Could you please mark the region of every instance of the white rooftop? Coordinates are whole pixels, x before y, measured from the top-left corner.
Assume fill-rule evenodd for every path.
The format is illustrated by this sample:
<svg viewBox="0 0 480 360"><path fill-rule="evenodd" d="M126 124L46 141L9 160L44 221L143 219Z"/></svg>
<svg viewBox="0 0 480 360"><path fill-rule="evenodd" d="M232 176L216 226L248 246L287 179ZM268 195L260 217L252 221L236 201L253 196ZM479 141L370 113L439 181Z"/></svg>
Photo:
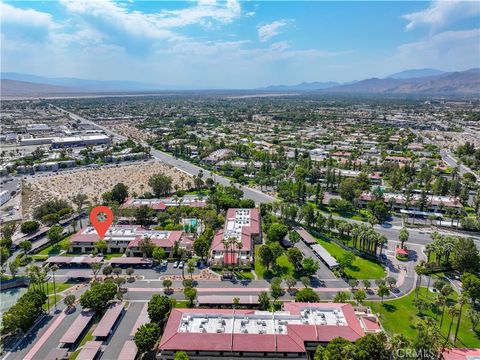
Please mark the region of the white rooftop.
<svg viewBox="0 0 480 360"><path fill-rule="evenodd" d="M347 326L347 322L341 309L334 309L309 307L302 309L300 315L293 315L288 312L283 311L275 312L257 311L253 314L248 315L240 314L224 314L220 315L195 313L187 314L186 312L183 316L179 326L178 332L201 333L233 333L256 334L287 334L287 325L324 325Z"/></svg>

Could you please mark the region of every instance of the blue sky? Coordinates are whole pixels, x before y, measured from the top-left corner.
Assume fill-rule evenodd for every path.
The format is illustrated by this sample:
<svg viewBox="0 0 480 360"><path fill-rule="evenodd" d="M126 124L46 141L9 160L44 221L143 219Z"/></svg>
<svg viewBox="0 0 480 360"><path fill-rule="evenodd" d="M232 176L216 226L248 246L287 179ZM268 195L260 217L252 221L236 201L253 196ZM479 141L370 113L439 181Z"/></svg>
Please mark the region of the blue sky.
<svg viewBox="0 0 480 360"><path fill-rule="evenodd" d="M236 1L216 2L212 0L192 1L153 1L134 2L63 0L58 1L7 1L1 3L1 71L6 72L19 72L52 77L73 77L104 80L132 80L159 84L167 88L249 88L277 84L294 84L306 81L348 81L372 77L382 77L405 69L429 67L449 71L480 67L480 1L407 1L337 2L315 1Z"/></svg>

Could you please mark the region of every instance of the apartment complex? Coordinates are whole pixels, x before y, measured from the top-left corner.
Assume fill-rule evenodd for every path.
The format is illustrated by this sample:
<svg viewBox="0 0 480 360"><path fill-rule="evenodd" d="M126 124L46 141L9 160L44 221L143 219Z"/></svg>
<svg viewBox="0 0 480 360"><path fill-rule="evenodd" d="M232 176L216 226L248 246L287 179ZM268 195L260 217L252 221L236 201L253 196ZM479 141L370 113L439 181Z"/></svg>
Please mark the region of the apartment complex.
<svg viewBox="0 0 480 360"><path fill-rule="evenodd" d="M128 208L134 208L139 207L143 205L147 205L152 209L156 211L164 211L169 207L176 206L203 207L207 205L207 196L197 195L185 195L182 197L172 197L149 199L145 199L137 198L127 199L125 203L121 207Z"/></svg>
<svg viewBox="0 0 480 360"><path fill-rule="evenodd" d="M217 231L212 242L210 253L210 264L227 265L241 264L246 265L252 264L254 260L254 244L260 244L262 240L261 233L260 213L258 208L232 208L227 210L225 224L222 230Z"/></svg>
<svg viewBox="0 0 480 360"><path fill-rule="evenodd" d="M158 348L157 359L173 359L175 351L186 351L190 359L235 358L257 358L282 359L286 358L307 359L315 350L318 345L327 345L334 337L342 337L353 342L366 334L381 332L381 327L377 318L364 308L355 309L351 304L325 303L303 303L285 302L282 311L273 312L253 310L219 309L172 309Z"/></svg>
<svg viewBox="0 0 480 360"><path fill-rule="evenodd" d="M130 256L142 256L139 244L144 238L150 238L153 244L163 248L171 256L173 248L177 241L180 247L190 247L191 243L187 238L184 243L182 238L183 232L179 231L149 230L137 225L116 225L110 227L104 238L107 245L107 253L116 252L123 252ZM89 226L84 228L74 235L72 237L70 241L70 251L74 252L87 253L92 252L95 248L96 243L100 240L96 231L93 227Z"/></svg>

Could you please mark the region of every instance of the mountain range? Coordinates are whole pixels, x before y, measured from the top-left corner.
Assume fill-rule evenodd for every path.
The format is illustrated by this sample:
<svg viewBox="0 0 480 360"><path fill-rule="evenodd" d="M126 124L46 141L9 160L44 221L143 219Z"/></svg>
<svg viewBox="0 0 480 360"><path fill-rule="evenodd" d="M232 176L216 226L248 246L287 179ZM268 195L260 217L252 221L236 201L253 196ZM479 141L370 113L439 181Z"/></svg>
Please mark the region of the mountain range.
<svg viewBox="0 0 480 360"><path fill-rule="evenodd" d="M305 82L295 85L275 85L254 89L255 91L270 92L320 92L324 93L405 94L466 95L480 95L480 67L464 71L449 72L433 69L415 69L407 70L390 75L384 78L374 78L344 83L332 82ZM130 81L111 81L89 80L74 78L53 78L17 73L0 73L0 79L2 96L12 96L16 97L25 96L69 95L74 94L99 93L139 92L165 90L167 89L159 85Z"/></svg>

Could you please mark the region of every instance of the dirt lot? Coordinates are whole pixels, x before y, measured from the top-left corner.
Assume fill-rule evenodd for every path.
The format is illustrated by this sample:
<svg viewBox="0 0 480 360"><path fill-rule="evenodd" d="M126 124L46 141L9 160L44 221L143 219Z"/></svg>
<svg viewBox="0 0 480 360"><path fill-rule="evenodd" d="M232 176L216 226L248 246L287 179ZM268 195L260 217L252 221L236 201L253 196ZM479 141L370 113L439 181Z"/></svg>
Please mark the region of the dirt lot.
<svg viewBox="0 0 480 360"><path fill-rule="evenodd" d="M66 200L78 193L86 194L92 203L98 203L103 193L111 190L115 184L122 182L128 186L130 195L134 192L141 194L142 192L151 191L148 181L151 175L159 173L172 177L172 188L177 184L181 189L183 180L183 187L190 180L188 174L182 172L171 166L160 161L152 160L152 161L126 165L115 167L104 167L81 170L25 179L23 184L22 199L23 218L30 218L34 207L48 199L61 198ZM142 191L141 185L144 186Z"/></svg>
<svg viewBox="0 0 480 360"><path fill-rule="evenodd" d="M113 131L114 132L140 142L147 141L154 136L145 130L141 130L133 126L131 122L97 122L101 125Z"/></svg>

